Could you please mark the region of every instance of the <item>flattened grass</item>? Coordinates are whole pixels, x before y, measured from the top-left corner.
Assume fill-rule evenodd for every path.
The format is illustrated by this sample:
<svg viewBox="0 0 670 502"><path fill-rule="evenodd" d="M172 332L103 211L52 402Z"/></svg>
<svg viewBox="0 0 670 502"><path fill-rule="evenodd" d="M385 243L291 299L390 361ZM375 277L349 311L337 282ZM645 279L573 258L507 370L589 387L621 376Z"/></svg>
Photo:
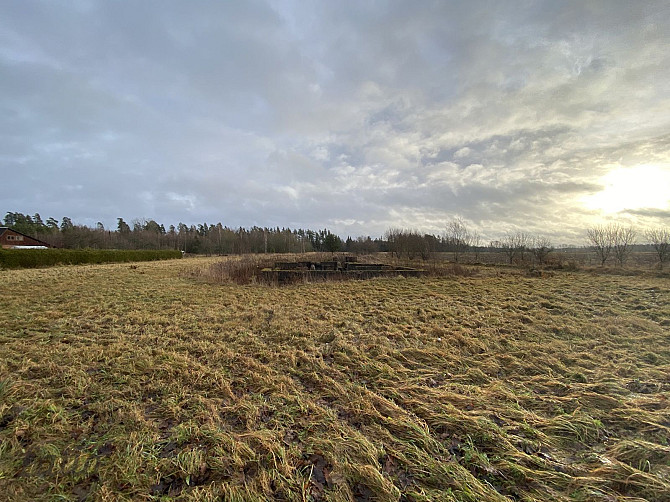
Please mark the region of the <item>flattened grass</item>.
<svg viewBox="0 0 670 502"><path fill-rule="evenodd" d="M611 501L670 501L670 298L667 279L562 273L538 279L491 271L470 277L373 280L283 287L216 285L190 279L214 262L213 258L139 264L68 267L40 270L3 271L0 275L0 495L8 500L277 500Z"/></svg>

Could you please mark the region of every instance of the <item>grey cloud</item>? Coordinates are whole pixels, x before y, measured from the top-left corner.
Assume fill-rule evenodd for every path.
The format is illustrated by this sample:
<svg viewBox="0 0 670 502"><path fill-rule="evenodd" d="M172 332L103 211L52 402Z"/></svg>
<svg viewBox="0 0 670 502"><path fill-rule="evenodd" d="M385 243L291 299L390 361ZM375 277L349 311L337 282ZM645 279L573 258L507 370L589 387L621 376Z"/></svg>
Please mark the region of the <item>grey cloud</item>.
<svg viewBox="0 0 670 502"><path fill-rule="evenodd" d="M459 214L482 230L493 233L523 225L574 240L579 227L609 216L580 206L580 197L602 189L601 177L613 166L652 163L670 167L667 111L670 100L669 10L664 2L451 2L419 3L401 1L304 3L289 0L214 3L169 1L130 2L44 2L28 0L0 6L0 170L7 189L2 210L72 216L75 221L114 224L117 216L154 218L164 223L218 221L234 226L257 224L329 227L338 232L381 235L387 226L402 225L438 232L446 219ZM644 224L656 224L664 218L664 208L627 212Z"/></svg>
<svg viewBox="0 0 670 502"><path fill-rule="evenodd" d="M663 223L667 225L670 221L670 210L655 209L649 208L644 208L642 209L627 209L621 212L628 214L640 216L649 217L660 220Z"/></svg>

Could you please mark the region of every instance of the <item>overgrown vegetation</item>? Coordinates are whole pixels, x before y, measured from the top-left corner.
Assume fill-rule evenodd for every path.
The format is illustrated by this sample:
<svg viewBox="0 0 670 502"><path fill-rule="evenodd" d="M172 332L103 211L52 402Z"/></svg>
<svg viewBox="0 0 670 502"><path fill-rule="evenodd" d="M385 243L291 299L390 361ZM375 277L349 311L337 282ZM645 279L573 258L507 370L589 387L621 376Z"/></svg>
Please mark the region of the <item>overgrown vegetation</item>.
<svg viewBox="0 0 670 502"><path fill-rule="evenodd" d="M263 276L263 271L274 267L277 262L295 262L299 261L320 262L337 261L344 262L347 256L363 264L368 263L383 264L395 267L420 266L421 274L433 277L449 277L460 276L469 277L477 274L477 268L435 259L418 263L396 258L391 255L377 253L363 256L356 256L344 254L322 253L308 253L301 255L292 254L270 255L245 255L237 257L226 257L207 264L201 268L194 267L188 270L188 277L218 284L236 284L240 285L255 284L277 285L275 281L268 281ZM349 276L343 275L326 279L319 277L305 277L297 276L295 281L290 282L304 283L328 280L345 280L358 277L355 275ZM403 275L400 270L397 275Z"/></svg>
<svg viewBox="0 0 670 502"><path fill-rule="evenodd" d="M80 250L58 249L9 250L0 249L0 268L31 268L61 265L94 264L140 261L149 261L182 258L182 253L177 250L109 250L87 249Z"/></svg>
<svg viewBox="0 0 670 502"><path fill-rule="evenodd" d="M551 276L528 277L513 269L482 268L476 276L414 279L384 279L275 288L213 284L190 277L221 259L201 259L1 272L0 303L0 491L7 500L118 500L467 501L670 501L670 298L667 279L557 272Z"/></svg>

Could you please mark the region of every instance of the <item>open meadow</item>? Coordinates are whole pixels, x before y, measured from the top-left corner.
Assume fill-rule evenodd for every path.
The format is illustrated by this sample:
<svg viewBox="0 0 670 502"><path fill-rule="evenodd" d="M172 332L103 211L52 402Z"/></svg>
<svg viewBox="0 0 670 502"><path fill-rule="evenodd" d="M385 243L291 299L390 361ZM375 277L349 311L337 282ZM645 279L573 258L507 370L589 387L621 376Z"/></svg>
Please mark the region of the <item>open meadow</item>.
<svg viewBox="0 0 670 502"><path fill-rule="evenodd" d="M222 258L193 258L150 263L68 266L45 269L0 271L0 500L95 500L482 501L670 501L670 280L650 274L630 276L561 271L534 277L514 268L480 267L472 275L300 284L279 287L212 283L200 273Z"/></svg>

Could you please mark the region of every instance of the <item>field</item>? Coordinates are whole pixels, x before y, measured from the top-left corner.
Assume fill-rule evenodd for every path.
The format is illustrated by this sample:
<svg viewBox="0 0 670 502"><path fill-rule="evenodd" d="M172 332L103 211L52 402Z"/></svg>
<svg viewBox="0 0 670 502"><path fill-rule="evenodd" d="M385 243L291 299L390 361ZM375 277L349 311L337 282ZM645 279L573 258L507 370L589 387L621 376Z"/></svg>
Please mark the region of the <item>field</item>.
<svg viewBox="0 0 670 502"><path fill-rule="evenodd" d="M220 257L145 263L73 266L0 272L0 501L74 500L509 501L670 501L670 281L650 274L627 276L560 271L532 278L520 270L480 267L473 276L380 279L276 287L211 283L199 274Z"/></svg>

